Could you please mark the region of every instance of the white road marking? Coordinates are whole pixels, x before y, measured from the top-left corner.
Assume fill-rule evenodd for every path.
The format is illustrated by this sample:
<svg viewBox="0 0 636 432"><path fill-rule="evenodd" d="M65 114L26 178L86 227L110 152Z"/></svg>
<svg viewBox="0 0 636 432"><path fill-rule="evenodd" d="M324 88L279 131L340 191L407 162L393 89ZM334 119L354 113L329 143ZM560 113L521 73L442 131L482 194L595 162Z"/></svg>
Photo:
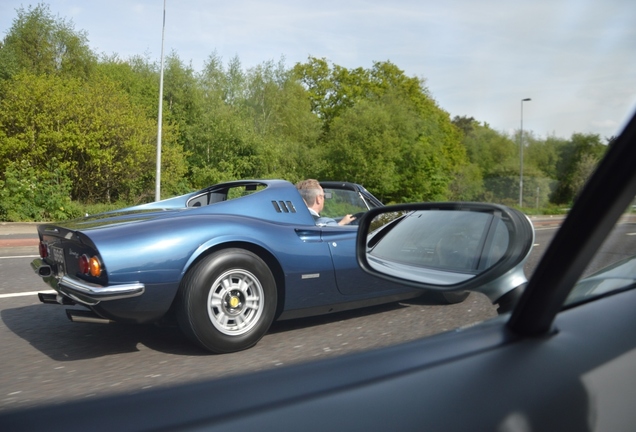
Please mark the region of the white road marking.
<svg viewBox="0 0 636 432"><path fill-rule="evenodd" d="M19 258L38 258L41 256L37 255L26 255L24 256L4 256L0 257L0 259L4 259Z"/></svg>
<svg viewBox="0 0 636 432"><path fill-rule="evenodd" d="M18 293L0 294L0 299L27 296L36 295L40 293L49 294L54 294L57 292L54 290L47 290L43 291L35 291Z"/></svg>

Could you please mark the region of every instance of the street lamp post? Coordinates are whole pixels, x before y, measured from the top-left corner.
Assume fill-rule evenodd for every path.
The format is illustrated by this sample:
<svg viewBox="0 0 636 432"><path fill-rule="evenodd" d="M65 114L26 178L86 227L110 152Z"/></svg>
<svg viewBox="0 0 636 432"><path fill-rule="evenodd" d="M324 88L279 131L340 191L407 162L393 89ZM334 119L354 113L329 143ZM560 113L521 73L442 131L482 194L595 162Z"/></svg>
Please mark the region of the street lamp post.
<svg viewBox="0 0 636 432"><path fill-rule="evenodd" d="M164 45L165 23L165 16L166 0L164 0L163 9L162 39L161 48L161 56L160 79L159 92L158 115L158 129L157 134L156 157L156 174L155 197L155 201L160 201L161 197L161 159L162 121L162 111L163 89L164 61Z"/></svg>
<svg viewBox="0 0 636 432"><path fill-rule="evenodd" d="M520 170L519 193L519 207L522 208L523 200L523 102L532 100L529 98L525 98L521 100L521 117L520 140Z"/></svg>

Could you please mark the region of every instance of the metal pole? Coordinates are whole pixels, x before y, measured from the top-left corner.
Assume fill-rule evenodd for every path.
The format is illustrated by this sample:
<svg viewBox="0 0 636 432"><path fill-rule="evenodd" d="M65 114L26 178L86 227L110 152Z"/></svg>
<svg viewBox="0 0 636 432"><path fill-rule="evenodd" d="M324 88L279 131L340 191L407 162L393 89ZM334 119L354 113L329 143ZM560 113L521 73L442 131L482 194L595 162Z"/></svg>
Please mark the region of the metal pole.
<svg viewBox="0 0 636 432"><path fill-rule="evenodd" d="M163 89L164 56L164 45L165 23L165 16L166 0L164 0L163 11L162 37L161 50L160 84L159 89L158 119L157 145L156 166L156 178L155 197L155 201L159 201L161 198L160 190L161 180L161 149L162 127L162 111Z"/></svg>
<svg viewBox="0 0 636 432"><path fill-rule="evenodd" d="M520 140L520 171L519 194L519 207L522 208L523 204L523 102L532 100L529 98L525 98L521 100L521 117Z"/></svg>

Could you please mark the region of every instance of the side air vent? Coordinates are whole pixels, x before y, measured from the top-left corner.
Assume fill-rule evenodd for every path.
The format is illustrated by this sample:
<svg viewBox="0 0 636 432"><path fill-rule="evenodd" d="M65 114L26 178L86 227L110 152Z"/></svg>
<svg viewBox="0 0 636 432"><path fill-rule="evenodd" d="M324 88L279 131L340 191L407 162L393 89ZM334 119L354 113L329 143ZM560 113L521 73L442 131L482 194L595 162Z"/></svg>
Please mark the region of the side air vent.
<svg viewBox="0 0 636 432"><path fill-rule="evenodd" d="M276 212L280 213L284 212L285 213L296 213L296 209L291 201L272 201L272 203Z"/></svg>

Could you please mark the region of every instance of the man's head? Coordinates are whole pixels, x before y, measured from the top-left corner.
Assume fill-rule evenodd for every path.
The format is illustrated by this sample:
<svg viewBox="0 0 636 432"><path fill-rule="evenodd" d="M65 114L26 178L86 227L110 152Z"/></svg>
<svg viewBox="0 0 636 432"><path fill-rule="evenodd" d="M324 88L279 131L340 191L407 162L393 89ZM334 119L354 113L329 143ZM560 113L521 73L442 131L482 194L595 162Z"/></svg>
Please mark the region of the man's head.
<svg viewBox="0 0 636 432"><path fill-rule="evenodd" d="M319 213L321 212L324 206L324 201L325 197L324 192L320 184L317 180L313 179L308 179L295 184L305 202L308 207Z"/></svg>

